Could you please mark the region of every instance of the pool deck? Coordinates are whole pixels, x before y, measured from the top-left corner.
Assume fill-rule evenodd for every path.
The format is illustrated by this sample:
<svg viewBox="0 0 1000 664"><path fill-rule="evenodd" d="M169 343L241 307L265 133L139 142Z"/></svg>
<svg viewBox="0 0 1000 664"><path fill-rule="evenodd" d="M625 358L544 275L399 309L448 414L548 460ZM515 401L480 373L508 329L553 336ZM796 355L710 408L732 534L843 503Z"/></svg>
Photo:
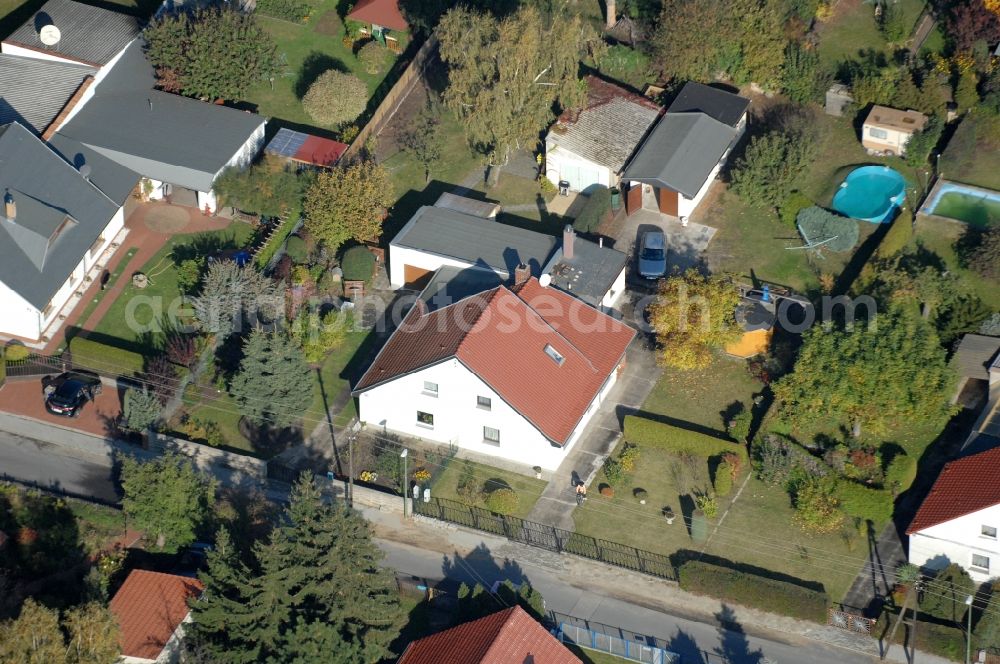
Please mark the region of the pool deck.
<svg viewBox="0 0 1000 664"><path fill-rule="evenodd" d="M953 191L968 193L981 193L985 198L1000 201L1000 191L990 189L949 180L938 178L918 209L917 214L957 222L965 225L965 221L933 214L932 210L936 208L943 194Z"/></svg>

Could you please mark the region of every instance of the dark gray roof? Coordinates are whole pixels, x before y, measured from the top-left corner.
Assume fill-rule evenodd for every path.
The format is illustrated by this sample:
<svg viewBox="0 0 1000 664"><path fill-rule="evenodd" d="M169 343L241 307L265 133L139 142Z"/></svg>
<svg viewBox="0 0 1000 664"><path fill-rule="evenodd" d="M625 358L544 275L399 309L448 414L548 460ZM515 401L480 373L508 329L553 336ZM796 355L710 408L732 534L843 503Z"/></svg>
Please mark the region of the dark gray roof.
<svg viewBox="0 0 1000 664"><path fill-rule="evenodd" d="M565 112L546 135L546 142L591 161L609 168L617 175L621 171L659 115L659 108L651 101L595 78L588 77L588 106L578 112Z"/></svg>
<svg viewBox="0 0 1000 664"><path fill-rule="evenodd" d="M199 191L209 191L216 175L266 120L257 115L152 89L154 82L152 68L142 50L142 44L138 39L128 47L122 57L96 89L94 96L58 133L141 175Z"/></svg>
<svg viewBox="0 0 1000 664"><path fill-rule="evenodd" d="M738 135L735 129L703 113L667 113L660 120L625 170L624 179L637 181L677 191L691 199L696 195Z"/></svg>
<svg viewBox="0 0 1000 664"><path fill-rule="evenodd" d="M676 113L697 112L706 114L716 120L732 127L736 126L750 104L750 100L732 93L696 82L687 82L668 109L668 113Z"/></svg>
<svg viewBox="0 0 1000 664"><path fill-rule="evenodd" d="M61 134L57 133L49 139L49 144L53 149L78 170L85 165L90 167L89 180L117 204L123 205L140 179L140 175L77 141Z"/></svg>
<svg viewBox="0 0 1000 664"><path fill-rule="evenodd" d="M141 32L138 20L133 16L68 0L48 0L34 16L14 31L4 42L10 43L84 63L100 66L105 65L130 42L137 38ZM61 33L60 41L53 46L43 45L39 38L40 28L50 24L55 25Z"/></svg>
<svg viewBox="0 0 1000 664"><path fill-rule="evenodd" d="M83 258L85 253L104 230L119 208L27 129L15 122L0 128L0 196L10 192L16 205L16 219L7 219L0 207L0 281L38 309L44 308Z"/></svg>
<svg viewBox="0 0 1000 664"><path fill-rule="evenodd" d="M601 246L591 241L576 236L573 246L573 259L565 259L563 246L558 249L544 271L552 277L551 286L572 294L590 305L598 307L627 263L627 255L613 248Z"/></svg>
<svg viewBox="0 0 1000 664"><path fill-rule="evenodd" d="M40 135L55 118L87 77L96 74L97 69L87 65L75 64L0 53L0 125L16 121Z"/></svg>
<svg viewBox="0 0 1000 664"><path fill-rule="evenodd" d="M493 269L508 276L512 275L515 267L521 262L530 266L535 276L541 275L542 266L546 264L557 244L555 237L444 208L423 205L391 242L391 246L400 246L455 259L469 264Z"/></svg>
<svg viewBox="0 0 1000 664"><path fill-rule="evenodd" d="M427 306L429 312L448 306L465 298L497 287L502 285L502 280L496 272L490 269L476 268L461 268L450 266L443 266L436 271L419 296Z"/></svg>
<svg viewBox="0 0 1000 664"><path fill-rule="evenodd" d="M989 376L988 370L994 360L998 358L1000 351L1000 337L994 337L975 334L966 334L962 339L958 348L952 360L953 365L962 377L987 380Z"/></svg>

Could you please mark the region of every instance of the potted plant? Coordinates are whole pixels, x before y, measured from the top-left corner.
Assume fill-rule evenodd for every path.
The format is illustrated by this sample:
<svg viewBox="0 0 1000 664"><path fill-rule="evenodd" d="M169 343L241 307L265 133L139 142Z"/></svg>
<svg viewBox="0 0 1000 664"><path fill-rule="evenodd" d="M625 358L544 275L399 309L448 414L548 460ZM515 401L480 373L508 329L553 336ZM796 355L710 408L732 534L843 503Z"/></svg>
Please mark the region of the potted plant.
<svg viewBox="0 0 1000 664"><path fill-rule="evenodd" d="M672 525L675 518L675 514L670 506L663 507L662 513L666 520L668 525Z"/></svg>
<svg viewBox="0 0 1000 664"><path fill-rule="evenodd" d="M537 465L533 467L533 471L535 472L536 479L541 479L542 475L542 469L541 467Z"/></svg>
<svg viewBox="0 0 1000 664"><path fill-rule="evenodd" d="M633 492L634 497L638 500L641 505L645 505L648 494L647 490L640 488L636 488Z"/></svg>

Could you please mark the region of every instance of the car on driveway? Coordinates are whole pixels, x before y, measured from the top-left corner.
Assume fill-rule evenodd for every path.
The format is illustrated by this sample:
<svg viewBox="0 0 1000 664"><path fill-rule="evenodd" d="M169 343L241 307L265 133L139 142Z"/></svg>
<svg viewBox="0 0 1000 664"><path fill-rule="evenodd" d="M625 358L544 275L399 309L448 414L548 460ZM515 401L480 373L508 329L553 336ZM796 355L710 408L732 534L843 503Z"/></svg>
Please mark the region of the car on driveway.
<svg viewBox="0 0 1000 664"><path fill-rule="evenodd" d="M53 377L48 377L42 381L46 408L52 414L68 417L77 417L86 403L95 399L102 391L102 385L99 375L90 372L72 371Z"/></svg>
<svg viewBox="0 0 1000 664"><path fill-rule="evenodd" d="M637 269L640 276L649 279L656 279L662 277L666 272L666 245L664 233L659 230L650 230L643 233L640 240Z"/></svg>

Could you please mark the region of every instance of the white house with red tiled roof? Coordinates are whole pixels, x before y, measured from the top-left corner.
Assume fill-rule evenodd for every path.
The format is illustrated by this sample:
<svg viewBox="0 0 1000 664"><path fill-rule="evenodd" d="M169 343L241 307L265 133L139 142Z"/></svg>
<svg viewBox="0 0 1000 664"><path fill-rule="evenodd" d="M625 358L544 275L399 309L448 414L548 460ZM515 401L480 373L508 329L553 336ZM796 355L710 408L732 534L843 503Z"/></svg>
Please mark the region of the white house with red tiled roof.
<svg viewBox="0 0 1000 664"><path fill-rule="evenodd" d="M909 537L909 562L930 569L940 569L951 563L957 563L966 569L975 582L983 582L1000 575L1000 469L1000 445L977 453L961 457L946 464L906 532Z"/></svg>
<svg viewBox="0 0 1000 664"><path fill-rule="evenodd" d="M485 290L459 288L453 280L444 285L433 279L353 390L359 401L359 419L370 426L532 466L555 469L578 439L615 382L624 364L625 351L636 334L631 328L565 292L542 286L524 267L512 289L495 283ZM487 273L470 269L471 276L480 279ZM448 286L456 296L446 298Z"/></svg>
<svg viewBox="0 0 1000 664"><path fill-rule="evenodd" d="M109 606L120 627L121 664L171 664L179 661L183 642L183 625L188 619L190 611L187 601L199 597L203 590L203 585L199 580L182 576L143 570L133 570L112 599Z"/></svg>

